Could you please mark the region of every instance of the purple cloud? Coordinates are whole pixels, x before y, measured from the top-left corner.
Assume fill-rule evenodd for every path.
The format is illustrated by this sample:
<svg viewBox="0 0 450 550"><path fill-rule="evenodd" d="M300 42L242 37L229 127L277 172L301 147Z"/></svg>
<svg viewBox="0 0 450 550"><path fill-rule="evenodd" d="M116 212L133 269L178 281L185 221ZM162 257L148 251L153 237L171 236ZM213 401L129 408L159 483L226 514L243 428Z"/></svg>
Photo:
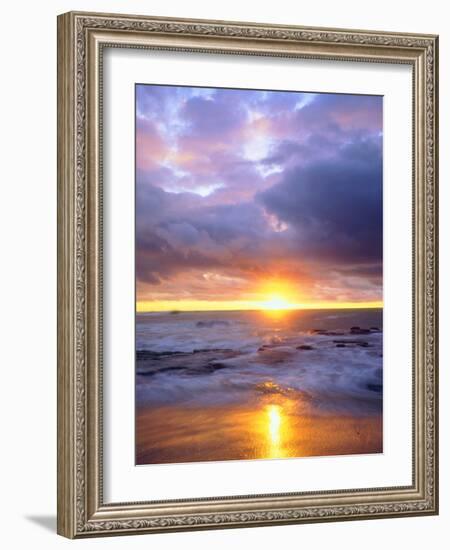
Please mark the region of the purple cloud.
<svg viewBox="0 0 450 550"><path fill-rule="evenodd" d="M138 299L152 299L155 288L167 298L178 299L180 293L199 299L213 294L213 287L222 276L221 292L245 295L256 281L265 277L283 277L307 287L316 299L330 299L330 291L356 299L380 299L382 279L382 97L370 96L138 85L136 89L137 137L136 212L136 259Z"/></svg>

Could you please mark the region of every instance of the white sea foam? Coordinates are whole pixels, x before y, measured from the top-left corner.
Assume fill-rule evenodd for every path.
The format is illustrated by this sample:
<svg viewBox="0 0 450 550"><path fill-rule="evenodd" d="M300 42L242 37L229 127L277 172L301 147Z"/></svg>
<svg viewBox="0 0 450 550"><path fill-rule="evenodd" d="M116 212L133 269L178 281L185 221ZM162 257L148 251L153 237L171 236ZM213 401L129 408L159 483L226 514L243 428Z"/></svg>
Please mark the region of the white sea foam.
<svg viewBox="0 0 450 550"><path fill-rule="evenodd" d="M138 315L136 330L136 349L148 352L145 375L137 375L137 402L158 404L181 403L209 404L234 401L247 401L258 397L260 389L269 382L275 385L270 391L297 393L314 398L316 408L356 408L369 411L380 408L382 393L382 335L381 328L382 316L380 310L335 312L294 312L278 317L255 312L229 312ZM370 333L360 334L351 332L351 326L374 329ZM182 352L176 358L174 363L174 352Z"/></svg>

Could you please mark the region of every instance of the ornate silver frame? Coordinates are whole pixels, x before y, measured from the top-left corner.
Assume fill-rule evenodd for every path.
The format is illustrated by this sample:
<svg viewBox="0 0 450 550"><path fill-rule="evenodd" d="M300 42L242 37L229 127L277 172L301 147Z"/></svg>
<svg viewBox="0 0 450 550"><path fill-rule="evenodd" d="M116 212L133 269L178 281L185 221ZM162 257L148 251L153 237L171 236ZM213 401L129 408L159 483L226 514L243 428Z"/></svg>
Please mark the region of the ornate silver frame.
<svg viewBox="0 0 450 550"><path fill-rule="evenodd" d="M437 188L438 36L258 24L71 12L58 16L58 533L71 538L92 536L218 528L438 514L437 319ZM102 52L104 47L121 47L276 56L410 64L413 69L413 203L414 323L413 365L413 482L411 486L367 489L151 502L135 503L104 504L102 495L102 195L101 112Z"/></svg>

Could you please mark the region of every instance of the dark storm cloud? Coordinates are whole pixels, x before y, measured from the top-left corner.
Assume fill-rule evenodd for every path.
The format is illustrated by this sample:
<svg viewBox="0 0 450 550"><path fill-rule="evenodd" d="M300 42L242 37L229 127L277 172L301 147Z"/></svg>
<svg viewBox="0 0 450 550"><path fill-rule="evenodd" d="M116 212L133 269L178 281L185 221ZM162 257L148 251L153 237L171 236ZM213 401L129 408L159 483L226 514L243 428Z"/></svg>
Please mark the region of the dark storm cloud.
<svg viewBox="0 0 450 550"><path fill-rule="evenodd" d="M257 198L269 212L296 229L295 240L298 250L310 257L338 262L381 261L382 257L382 165L379 147L372 142L362 143L342 148L341 154L337 159L318 162L290 170L279 183L260 194Z"/></svg>

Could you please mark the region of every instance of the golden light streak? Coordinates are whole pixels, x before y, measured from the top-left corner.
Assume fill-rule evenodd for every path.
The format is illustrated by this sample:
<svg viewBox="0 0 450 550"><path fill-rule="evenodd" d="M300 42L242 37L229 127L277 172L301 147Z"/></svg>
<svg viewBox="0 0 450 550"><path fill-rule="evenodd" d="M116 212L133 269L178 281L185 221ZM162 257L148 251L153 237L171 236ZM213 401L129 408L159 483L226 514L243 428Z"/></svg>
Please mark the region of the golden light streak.
<svg viewBox="0 0 450 550"><path fill-rule="evenodd" d="M279 405L271 405L267 407L268 422L268 426L270 441L273 446L279 446L280 442L281 413Z"/></svg>
<svg viewBox="0 0 450 550"><path fill-rule="evenodd" d="M261 310L266 309L267 302L261 301L213 301L191 300L175 300L159 301L141 300L136 302L136 310L138 313L143 312L186 311L238 311ZM292 303L288 307L283 309L296 310L327 309L362 309L383 308L383 301L371 301L355 302L345 301L341 302L325 301Z"/></svg>

